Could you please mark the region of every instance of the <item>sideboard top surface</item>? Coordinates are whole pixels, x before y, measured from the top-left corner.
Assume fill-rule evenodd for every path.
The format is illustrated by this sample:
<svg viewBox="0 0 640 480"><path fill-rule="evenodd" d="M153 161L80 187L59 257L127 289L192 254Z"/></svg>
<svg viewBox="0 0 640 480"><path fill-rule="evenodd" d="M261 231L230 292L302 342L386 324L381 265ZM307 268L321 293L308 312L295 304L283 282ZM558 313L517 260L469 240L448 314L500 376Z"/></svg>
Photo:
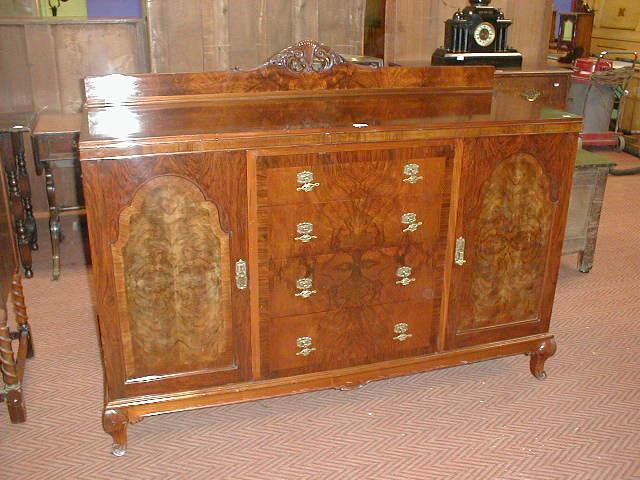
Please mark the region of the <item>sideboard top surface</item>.
<svg viewBox="0 0 640 480"><path fill-rule="evenodd" d="M437 130L466 127L495 125L512 126L538 124L542 132L548 127L576 132L580 130L581 118L512 96L495 94L491 91L458 91L450 92L368 94L202 101L168 104L153 104L129 106L112 106L89 109L81 136L81 150L140 140L186 137L191 140L236 137L252 137L268 135L291 135L315 132L367 132L398 129L414 129Z"/></svg>

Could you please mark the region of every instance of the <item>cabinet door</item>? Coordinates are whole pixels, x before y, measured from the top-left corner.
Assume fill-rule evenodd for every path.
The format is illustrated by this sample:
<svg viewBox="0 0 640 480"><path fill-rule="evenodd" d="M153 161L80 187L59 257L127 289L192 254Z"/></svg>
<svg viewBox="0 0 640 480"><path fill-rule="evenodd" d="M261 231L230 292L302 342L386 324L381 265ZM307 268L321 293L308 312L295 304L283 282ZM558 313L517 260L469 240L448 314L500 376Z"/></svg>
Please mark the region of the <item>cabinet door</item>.
<svg viewBox="0 0 640 480"><path fill-rule="evenodd" d="M533 135L471 139L465 142L456 232L457 258L453 266L446 348L457 348L540 333L548 330L560 258L575 157L577 139L575 135Z"/></svg>
<svg viewBox="0 0 640 480"><path fill-rule="evenodd" d="M244 153L198 153L190 154L84 163L83 167L102 340L111 397L194 388L248 379L250 372L248 294L246 290L238 289L234 280L236 261L247 258L246 222L246 165Z"/></svg>

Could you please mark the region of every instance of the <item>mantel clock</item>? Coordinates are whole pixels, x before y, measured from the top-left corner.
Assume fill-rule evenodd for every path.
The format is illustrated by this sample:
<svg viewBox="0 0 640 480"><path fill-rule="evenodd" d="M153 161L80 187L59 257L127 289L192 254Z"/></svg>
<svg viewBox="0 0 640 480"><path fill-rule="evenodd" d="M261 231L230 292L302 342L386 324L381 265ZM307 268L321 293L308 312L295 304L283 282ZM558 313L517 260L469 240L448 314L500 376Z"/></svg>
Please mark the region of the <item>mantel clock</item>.
<svg viewBox="0 0 640 480"><path fill-rule="evenodd" d="M508 47L507 40L507 31L512 21L504 18L503 11L489 6L492 0L469 0L470 6L456 12L453 17L445 22L445 46L436 50L432 55L432 65L494 65L500 67L516 67L522 65L522 55L515 49Z"/></svg>

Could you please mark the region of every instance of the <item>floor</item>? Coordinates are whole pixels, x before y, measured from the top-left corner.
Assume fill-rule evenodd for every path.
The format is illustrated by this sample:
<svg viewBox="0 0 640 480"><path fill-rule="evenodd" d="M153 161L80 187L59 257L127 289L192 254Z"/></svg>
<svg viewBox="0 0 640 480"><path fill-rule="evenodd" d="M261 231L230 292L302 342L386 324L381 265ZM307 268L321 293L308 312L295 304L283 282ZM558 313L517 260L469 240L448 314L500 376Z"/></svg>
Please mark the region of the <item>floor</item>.
<svg viewBox="0 0 640 480"><path fill-rule="evenodd" d="M51 282L45 238L36 259L36 277L24 282L36 343L36 357L29 363L26 378L27 424L9 425L6 409L0 404L0 474L3 479L351 479L566 479L611 480L640 478L640 175L629 177L610 177L604 208L594 270L587 275L576 271L574 255L563 258L552 324L559 346L558 354L547 362L548 379L540 383L529 374L527 358L519 356L372 383L359 390L344 392L334 390L149 418L130 427L128 455L118 459L110 454L110 438L101 430L102 375L87 267L83 264L80 244L71 233L64 247L62 279ZM625 155L609 154L623 165L640 165L640 160Z"/></svg>

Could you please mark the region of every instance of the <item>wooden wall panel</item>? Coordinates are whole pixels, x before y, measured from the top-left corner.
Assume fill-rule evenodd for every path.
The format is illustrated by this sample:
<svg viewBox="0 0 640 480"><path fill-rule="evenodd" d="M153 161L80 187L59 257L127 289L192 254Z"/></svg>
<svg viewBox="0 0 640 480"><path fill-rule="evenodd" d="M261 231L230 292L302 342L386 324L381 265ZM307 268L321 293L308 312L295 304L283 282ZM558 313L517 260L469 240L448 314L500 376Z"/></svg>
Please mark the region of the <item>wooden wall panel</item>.
<svg viewBox="0 0 640 480"><path fill-rule="evenodd" d="M148 71L143 21L125 20L83 20L1 19L0 24L0 74L3 83L0 92L0 111L6 112L47 110L51 111L74 112L80 111L83 102L82 79L87 76L114 73L139 73Z"/></svg>
<svg viewBox="0 0 640 480"><path fill-rule="evenodd" d="M28 53L24 35L24 29L19 25L9 25L4 28L0 28L0 78L2 82L0 89L0 112L7 112L31 111L33 106L33 98L31 94L31 81L28 63L24 61Z"/></svg>
<svg viewBox="0 0 640 480"><path fill-rule="evenodd" d="M276 52L300 40L307 39L318 40L343 53L361 54L363 49L364 14L366 0L146 0L151 54L151 67L153 72L180 72L222 70L235 67L246 69L257 67Z"/></svg>
<svg viewBox="0 0 640 480"><path fill-rule="evenodd" d="M38 0L0 0L0 17L19 17L38 16Z"/></svg>
<svg viewBox="0 0 640 480"><path fill-rule="evenodd" d="M468 0L448 0L444 2L440 0L387 0L387 23L385 45L385 59L389 62L409 64L424 64L430 62L431 55L436 48L442 46L444 38L444 22L449 19L457 8L462 8L468 5ZM514 23L509 32L509 43L523 54L526 63L535 64L545 59L548 46L548 41L552 10L552 0L531 0L527 2L520 0L494 0L491 5L503 10L506 17L512 19Z"/></svg>

